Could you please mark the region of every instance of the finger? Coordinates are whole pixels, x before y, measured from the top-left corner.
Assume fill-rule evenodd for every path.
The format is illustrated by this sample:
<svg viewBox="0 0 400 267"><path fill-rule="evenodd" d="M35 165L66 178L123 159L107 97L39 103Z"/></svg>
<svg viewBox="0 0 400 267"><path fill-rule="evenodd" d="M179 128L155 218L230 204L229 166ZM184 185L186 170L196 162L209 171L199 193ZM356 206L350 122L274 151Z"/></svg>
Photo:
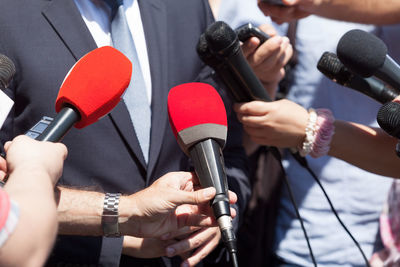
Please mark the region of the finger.
<svg viewBox="0 0 400 267"><path fill-rule="evenodd" d="M248 61L250 65L254 68L259 67L261 64L269 66L273 66L273 65L277 60L277 58L281 49L281 46L284 40L284 38L280 36L277 36L273 37L268 40L258 48L256 52L252 54L248 57Z"/></svg>
<svg viewBox="0 0 400 267"><path fill-rule="evenodd" d="M201 204L206 203L212 199L215 195L216 191L214 187L207 187L209 188L202 189L192 192L178 191L174 194L170 196L170 201L178 205L185 204Z"/></svg>
<svg viewBox="0 0 400 267"><path fill-rule="evenodd" d="M237 202L237 196L235 192L229 190L228 192L229 200L230 204L233 204Z"/></svg>
<svg viewBox="0 0 400 267"><path fill-rule="evenodd" d="M264 116L243 116L240 118L240 122L246 127L257 128L262 128L263 126L267 126L265 125L266 119L266 115L262 115Z"/></svg>
<svg viewBox="0 0 400 267"><path fill-rule="evenodd" d="M263 24L259 26L259 29L264 32L268 34L271 37L275 36L276 34L277 36L277 33L274 27L270 24Z"/></svg>
<svg viewBox="0 0 400 267"><path fill-rule="evenodd" d="M179 237L192 233L201 229L201 227L193 226L185 226L183 227L178 229L178 230L171 232L165 234L160 237L161 240L180 239Z"/></svg>
<svg viewBox="0 0 400 267"><path fill-rule="evenodd" d="M216 227L212 227L214 228L204 228L194 233L187 238L181 241L169 246L166 248L166 252L167 256L171 257L172 256L179 255L186 252L191 251L196 248L200 247L201 245L215 237L216 237L217 233L220 230Z"/></svg>
<svg viewBox="0 0 400 267"><path fill-rule="evenodd" d="M200 262L208 255L213 251L218 244L220 237L219 239L219 236L209 240L198 248L188 257L186 259L182 264L181 266L194 266Z"/></svg>
<svg viewBox="0 0 400 267"><path fill-rule="evenodd" d="M241 48L244 56L246 58L250 55L255 52L260 43L260 41L258 38L254 37L251 38L242 44Z"/></svg>
<svg viewBox="0 0 400 267"><path fill-rule="evenodd" d="M10 147L12 142L11 141L7 141L4 146L5 153L6 152L7 152L9 148Z"/></svg>
<svg viewBox="0 0 400 267"><path fill-rule="evenodd" d="M186 226L196 226L207 227L216 226L217 224L216 220L212 214L207 215L199 214L189 214L185 213L183 214L178 214L176 215L178 227L179 228Z"/></svg>
<svg viewBox="0 0 400 267"><path fill-rule="evenodd" d="M261 101L253 101L251 102L245 103L237 107L237 113L243 115L247 115L260 116L264 115L269 111L269 107L270 103L265 102Z"/></svg>

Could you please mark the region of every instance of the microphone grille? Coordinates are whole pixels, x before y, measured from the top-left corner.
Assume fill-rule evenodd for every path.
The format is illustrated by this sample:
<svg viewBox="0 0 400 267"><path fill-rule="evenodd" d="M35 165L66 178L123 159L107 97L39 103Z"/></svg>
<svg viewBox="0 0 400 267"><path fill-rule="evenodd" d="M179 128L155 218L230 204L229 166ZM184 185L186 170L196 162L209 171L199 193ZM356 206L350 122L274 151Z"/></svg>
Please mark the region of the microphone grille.
<svg viewBox="0 0 400 267"><path fill-rule="evenodd" d="M7 56L0 54L0 89L4 89L6 88L13 77L16 71L15 66L13 63Z"/></svg>
<svg viewBox="0 0 400 267"><path fill-rule="evenodd" d="M317 69L326 76L330 79L333 80L342 85L344 85L350 80L353 75L342 63L339 59L336 54L329 52L324 52L317 64Z"/></svg>
<svg viewBox="0 0 400 267"><path fill-rule="evenodd" d="M384 130L389 134L399 139L400 139L400 104L396 102L389 102L382 105L382 106L379 110L377 116L377 121L380 127Z"/></svg>
<svg viewBox="0 0 400 267"><path fill-rule="evenodd" d="M197 53L202 61L207 65L213 68L216 68L220 62L216 57L216 56L211 53L209 48L204 32L200 37L196 47Z"/></svg>
<svg viewBox="0 0 400 267"><path fill-rule="evenodd" d="M358 29L351 30L342 36L337 46L337 54L341 62L353 72L363 77L370 77L384 64L387 53L387 48L383 41L374 35Z"/></svg>
<svg viewBox="0 0 400 267"><path fill-rule="evenodd" d="M231 54L235 51L235 49L239 48L239 43L237 35L235 31L226 23L222 21L217 21L209 26L205 32L205 37L208 43L210 50L223 56L227 56Z"/></svg>

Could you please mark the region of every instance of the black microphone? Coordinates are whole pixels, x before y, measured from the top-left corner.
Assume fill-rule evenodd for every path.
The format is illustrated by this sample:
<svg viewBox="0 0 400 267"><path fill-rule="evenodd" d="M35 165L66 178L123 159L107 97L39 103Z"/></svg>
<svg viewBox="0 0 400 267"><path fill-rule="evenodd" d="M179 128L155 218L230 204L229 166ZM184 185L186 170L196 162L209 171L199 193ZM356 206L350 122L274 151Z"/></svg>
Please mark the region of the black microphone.
<svg viewBox="0 0 400 267"><path fill-rule="evenodd" d="M337 46L337 54L341 62L353 72L363 77L369 77L373 75L390 85L396 90L400 92L400 66L387 54L388 50L384 42L374 35L358 29L356 29L348 32L342 36Z"/></svg>
<svg viewBox="0 0 400 267"><path fill-rule="evenodd" d="M400 109L400 104L396 102L389 102L385 104L379 109L377 116L377 121L380 127L386 132L390 135L398 139L400 139ZM400 140L396 145L396 153L399 158L400 156Z"/></svg>
<svg viewBox="0 0 400 267"><path fill-rule="evenodd" d="M387 87L379 80L372 77L368 78L364 78L352 72L347 68L344 65L339 59L336 54L329 52L324 52L319 61L317 65L318 70L330 79L339 84L346 87L353 89L366 95L383 104L384 103L389 102L396 98L399 94L391 88Z"/></svg>
<svg viewBox="0 0 400 267"><path fill-rule="evenodd" d="M13 63L7 56L0 54L0 90L3 90L8 87L9 82L11 81L16 71L15 66Z"/></svg>
<svg viewBox="0 0 400 267"><path fill-rule="evenodd" d="M246 96L246 99L239 99L236 101L245 102L256 100L271 101L271 100L262 84L248 63L241 50L239 40L236 32L227 24L221 21L217 21L208 27L205 33L205 38L208 45L209 51L213 54L225 64L239 85L228 89L235 90L239 90L231 93L234 95L239 95Z"/></svg>
<svg viewBox="0 0 400 267"><path fill-rule="evenodd" d="M377 121L380 127L390 135L397 138L398 139L400 139L400 104L396 102L389 102L385 104L379 109L377 116Z"/></svg>
<svg viewBox="0 0 400 267"><path fill-rule="evenodd" d="M205 64L209 66L214 70L217 75L228 88L228 92L235 101L240 102L244 102L248 101L249 96L241 87L241 83L237 80L235 75L231 71L229 67L223 60L219 58L210 51L204 32L200 37L196 49L198 54L200 58Z"/></svg>

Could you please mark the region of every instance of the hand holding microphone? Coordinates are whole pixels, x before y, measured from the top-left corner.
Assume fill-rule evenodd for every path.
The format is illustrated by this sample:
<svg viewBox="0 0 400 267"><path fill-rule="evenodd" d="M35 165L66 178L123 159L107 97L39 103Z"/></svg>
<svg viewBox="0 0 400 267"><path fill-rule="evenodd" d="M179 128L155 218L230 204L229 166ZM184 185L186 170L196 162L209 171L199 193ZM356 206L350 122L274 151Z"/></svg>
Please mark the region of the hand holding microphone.
<svg viewBox="0 0 400 267"><path fill-rule="evenodd" d="M220 227L223 242L232 256L235 263L236 260L236 239L232 224L229 203L227 178L225 172L223 158L221 149L224 146L227 134L227 120L225 108L221 98L214 88L209 85L201 83L189 83L172 88L168 97L168 111L170 123L173 131L181 148L191 159L200 182L203 187L208 187L213 186L216 190L216 194L211 203L216 218Z"/></svg>

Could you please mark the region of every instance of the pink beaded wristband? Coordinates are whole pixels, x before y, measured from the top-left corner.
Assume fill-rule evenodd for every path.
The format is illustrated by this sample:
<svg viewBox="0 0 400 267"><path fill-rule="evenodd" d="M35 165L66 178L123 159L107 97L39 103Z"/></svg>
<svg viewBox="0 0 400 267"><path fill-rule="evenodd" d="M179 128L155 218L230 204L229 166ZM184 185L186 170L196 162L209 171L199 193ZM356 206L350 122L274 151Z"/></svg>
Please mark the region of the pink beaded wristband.
<svg viewBox="0 0 400 267"><path fill-rule="evenodd" d="M330 146L331 141L335 130L334 123L335 120L332 113L329 109L317 109L316 111L317 115L317 119L316 126L315 136L312 148L310 154L313 158L317 158L325 155L329 152Z"/></svg>

